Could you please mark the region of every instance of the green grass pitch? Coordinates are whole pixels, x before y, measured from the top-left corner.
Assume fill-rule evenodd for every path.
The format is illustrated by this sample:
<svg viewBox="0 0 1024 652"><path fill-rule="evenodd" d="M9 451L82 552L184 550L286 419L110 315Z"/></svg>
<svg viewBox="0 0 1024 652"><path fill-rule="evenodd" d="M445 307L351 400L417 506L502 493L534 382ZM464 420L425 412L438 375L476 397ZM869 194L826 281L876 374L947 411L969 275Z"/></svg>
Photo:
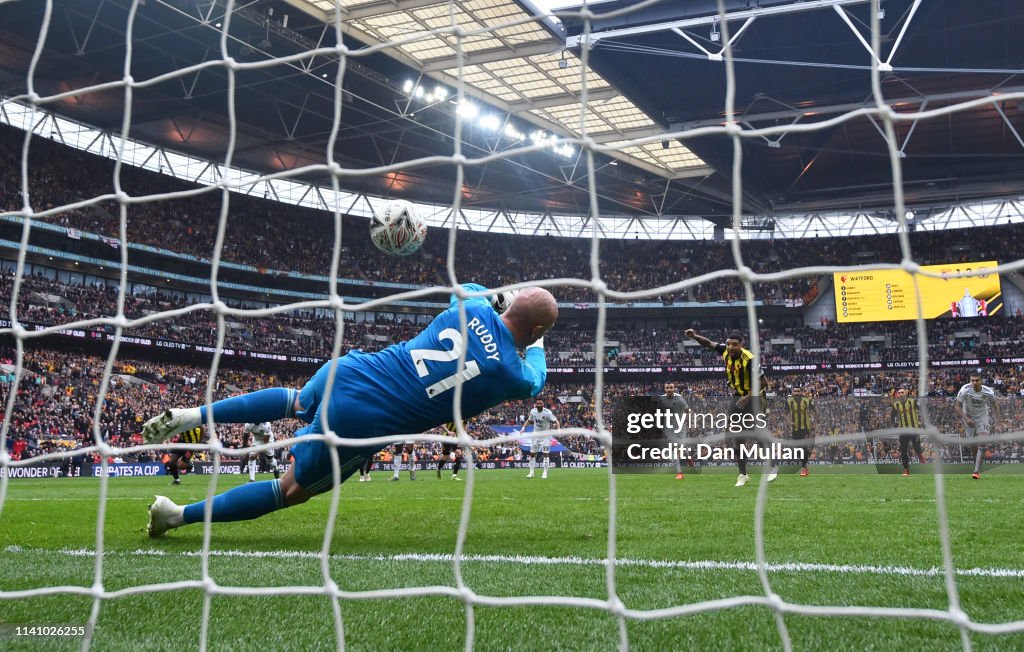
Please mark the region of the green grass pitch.
<svg viewBox="0 0 1024 652"><path fill-rule="evenodd" d="M807 567L769 571L772 588L787 601L812 605L948 608L941 565L934 478L814 473L808 479L787 473L769 488L765 527L767 562L872 566L866 569ZM753 562L756 485L734 489L732 475L705 473L676 481L672 475L616 475L618 493L616 589L627 608L647 610L763 592L756 571L728 562ZM478 471L463 567L466 584L478 594L492 596L561 595L605 600L609 483L606 470L555 470L548 480L526 479L521 471ZM330 563L332 577L341 588L354 591L454 584L453 553L465 485L424 471L417 481L386 482L390 474L378 473L369 485L351 481L343 486ZM12 480L0 519L0 591L62 585L92 586L99 483L96 479ZM1024 576L1020 571L997 578L991 569L1023 569L1020 479L992 474L977 482L962 474L945 477L954 557L957 569L986 569L956 579L963 608L974 621L994 623L1024 619ZM107 503L102 584L108 590L201 577L202 526L190 526L153 541L143 534L147 506L156 492L182 503L204 498L208 478L187 476L177 488L163 478L111 478ZM212 550L224 553L209 558L210 576L222 586L322 586L319 552L330 502L326 496L253 522L213 525ZM334 650L336 641L330 601L324 596L213 597L209 625L210 650ZM340 601L347 650L455 650L465 646L466 614L463 602L448 596ZM474 609L476 650L612 650L618 645L618 620L604 610L546 606L478 607ZM192 589L121 597L102 602L93 650L177 650L197 648L203 607L203 592ZM633 650L782 648L771 609L749 606L680 617L626 623ZM784 619L796 649L961 649L959 631L949 623L909 619L788 616ZM86 595L0 600L0 623L85 624L93 602ZM1024 649L1024 634L994 635L971 634L975 649ZM0 649L78 649L79 641L5 638ZM220 480L221 490L243 480L233 475ZM703 568L677 563L683 561L712 563Z"/></svg>

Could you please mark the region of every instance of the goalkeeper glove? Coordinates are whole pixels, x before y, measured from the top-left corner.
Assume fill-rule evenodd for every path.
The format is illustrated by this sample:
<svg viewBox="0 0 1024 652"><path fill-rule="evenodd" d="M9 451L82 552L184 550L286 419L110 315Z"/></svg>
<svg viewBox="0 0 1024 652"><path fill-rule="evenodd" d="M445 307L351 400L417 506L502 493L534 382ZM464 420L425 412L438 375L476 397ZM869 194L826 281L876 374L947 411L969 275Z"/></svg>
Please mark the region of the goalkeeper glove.
<svg viewBox="0 0 1024 652"><path fill-rule="evenodd" d="M501 292L491 297L492 308L499 314L503 314L510 306L519 292L519 290L511 290L507 291Z"/></svg>

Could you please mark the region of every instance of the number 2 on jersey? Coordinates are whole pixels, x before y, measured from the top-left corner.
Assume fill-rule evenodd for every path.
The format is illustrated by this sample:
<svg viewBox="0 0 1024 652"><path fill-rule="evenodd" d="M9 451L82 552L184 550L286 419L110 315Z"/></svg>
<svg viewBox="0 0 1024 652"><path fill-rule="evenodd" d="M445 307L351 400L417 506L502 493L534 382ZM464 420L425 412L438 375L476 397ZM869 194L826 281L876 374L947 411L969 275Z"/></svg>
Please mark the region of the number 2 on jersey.
<svg viewBox="0 0 1024 652"><path fill-rule="evenodd" d="M430 371L427 366L426 361L448 362L458 360L464 348L464 342L460 332L452 328L448 328L441 331L438 336L441 341L447 340L452 342L452 348L448 350L418 349L410 350L410 354L414 362L418 375L422 378L429 375ZM455 386L458 373L454 373L427 387L426 392L432 399ZM472 360L467 360L465 368L461 374L463 381L466 382L481 374L478 363Z"/></svg>

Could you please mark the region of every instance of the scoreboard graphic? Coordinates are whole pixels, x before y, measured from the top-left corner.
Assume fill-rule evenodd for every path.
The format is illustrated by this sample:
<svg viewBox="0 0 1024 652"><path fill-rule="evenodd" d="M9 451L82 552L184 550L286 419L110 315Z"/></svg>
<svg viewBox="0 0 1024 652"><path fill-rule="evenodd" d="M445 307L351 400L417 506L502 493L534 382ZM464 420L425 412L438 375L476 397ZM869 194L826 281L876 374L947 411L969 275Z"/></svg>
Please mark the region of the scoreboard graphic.
<svg viewBox="0 0 1024 652"><path fill-rule="evenodd" d="M913 276L902 270L877 269L833 274L837 322L865 322L909 320L918 318L918 291L921 299L921 316L926 319L949 318L982 318L996 314L1003 307L999 275L995 271L997 261L986 261L923 266L921 270L942 275L982 271L978 276L940 278L918 275L916 291ZM990 274L983 270L993 270Z"/></svg>

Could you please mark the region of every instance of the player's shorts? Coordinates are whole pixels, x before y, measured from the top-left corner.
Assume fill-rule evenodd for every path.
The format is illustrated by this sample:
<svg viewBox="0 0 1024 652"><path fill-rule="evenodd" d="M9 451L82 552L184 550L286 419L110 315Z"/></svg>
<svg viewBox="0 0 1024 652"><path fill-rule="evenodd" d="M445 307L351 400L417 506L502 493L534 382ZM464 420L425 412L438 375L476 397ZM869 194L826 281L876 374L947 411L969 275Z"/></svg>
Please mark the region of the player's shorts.
<svg viewBox="0 0 1024 652"><path fill-rule="evenodd" d="M294 460L293 469L297 483L304 489L314 494L324 493L333 487L333 477L332 449L337 451L340 483L355 473L383 446L339 446L335 448L320 441L303 441L302 437L324 433L318 416L321 403L328 389L327 383L331 362L327 361L314 375L299 392L299 404L305 408L294 415L310 424L296 431L295 437L300 439L290 448ZM340 437L358 437L362 434L354 429L372 421L364 415L360 403L336 391L332 396L328 418L331 422L339 422L332 415L345 415L344 422L353 426L336 432ZM353 352L338 360L335 382L335 387L345 387L337 381L344 378L347 365L346 359L365 354Z"/></svg>
<svg viewBox="0 0 1024 652"><path fill-rule="evenodd" d="M916 441L919 445L920 441L920 435L914 434L908 434L906 435L900 435L899 438L900 446L903 447L908 446Z"/></svg>
<svg viewBox="0 0 1024 652"><path fill-rule="evenodd" d="M975 436L991 434L991 424L989 420L985 419L973 419L976 425L973 427L965 426L965 435L968 437L975 437Z"/></svg>
<svg viewBox="0 0 1024 652"><path fill-rule="evenodd" d="M270 464L272 461L276 461L276 457L272 453L272 451L262 451L257 453L250 453L249 456L250 459L255 459L261 462Z"/></svg>
<svg viewBox="0 0 1024 652"><path fill-rule="evenodd" d="M798 448L805 451L804 461L809 460L809 459L814 446L813 436L810 429L799 429L793 431L793 441L802 440L810 440L808 441L804 441Z"/></svg>
<svg viewBox="0 0 1024 652"><path fill-rule="evenodd" d="M685 427L677 431L673 428L667 428L662 430L662 435L664 439L671 442L684 441L688 436L688 429Z"/></svg>
<svg viewBox="0 0 1024 652"><path fill-rule="evenodd" d="M730 399L730 406L728 412L731 422L733 415L752 415L755 417L759 414L763 413L765 403L765 399L754 396L745 407L741 407L737 404L743 396L735 396ZM733 441L733 446L738 450L741 445L749 444L757 440L755 436L759 430L755 429L746 429L734 434ZM749 419L744 419L744 421L749 421ZM767 434L762 431L762 434Z"/></svg>

